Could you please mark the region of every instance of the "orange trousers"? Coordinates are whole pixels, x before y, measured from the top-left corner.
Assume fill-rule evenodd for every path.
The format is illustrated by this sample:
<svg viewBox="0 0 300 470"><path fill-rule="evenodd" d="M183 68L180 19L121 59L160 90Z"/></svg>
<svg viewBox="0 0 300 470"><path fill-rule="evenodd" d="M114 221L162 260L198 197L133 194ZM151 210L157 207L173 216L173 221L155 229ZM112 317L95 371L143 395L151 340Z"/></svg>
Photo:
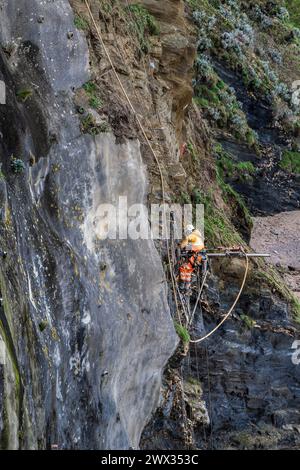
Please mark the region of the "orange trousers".
<svg viewBox="0 0 300 470"><path fill-rule="evenodd" d="M202 256L196 253L182 263L179 268L179 278L181 282L183 282L190 283L192 279L192 275L194 271L196 262L199 265L202 261Z"/></svg>

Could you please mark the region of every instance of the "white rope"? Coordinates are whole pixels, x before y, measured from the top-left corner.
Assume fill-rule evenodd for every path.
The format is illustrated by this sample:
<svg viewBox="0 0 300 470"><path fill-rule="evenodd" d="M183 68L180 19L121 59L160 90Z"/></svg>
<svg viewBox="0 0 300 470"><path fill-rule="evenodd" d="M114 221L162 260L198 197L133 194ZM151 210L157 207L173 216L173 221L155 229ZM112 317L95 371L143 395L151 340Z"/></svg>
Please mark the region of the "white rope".
<svg viewBox="0 0 300 470"><path fill-rule="evenodd" d="M189 326L192 324L196 310L198 304L200 300L203 290L207 277L208 273L208 269L206 269L205 275L203 277L202 283L200 288L198 296L193 310L191 317L190 316Z"/></svg>
<svg viewBox="0 0 300 470"><path fill-rule="evenodd" d="M249 269L249 259L245 252L246 266L245 273L243 279L240 289L236 298L233 304L226 315L224 317L220 323L210 332L203 337L196 340L190 340L191 343L199 343L203 341L209 337L219 329L222 325L229 317L234 309L236 305L239 300L244 288L246 281Z"/></svg>

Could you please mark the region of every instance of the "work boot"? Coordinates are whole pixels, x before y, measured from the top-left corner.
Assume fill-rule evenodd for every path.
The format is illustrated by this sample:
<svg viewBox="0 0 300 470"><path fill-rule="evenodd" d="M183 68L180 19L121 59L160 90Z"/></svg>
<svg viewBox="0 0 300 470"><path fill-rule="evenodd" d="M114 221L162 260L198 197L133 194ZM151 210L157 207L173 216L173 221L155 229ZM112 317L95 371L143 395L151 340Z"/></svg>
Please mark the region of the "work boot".
<svg viewBox="0 0 300 470"><path fill-rule="evenodd" d="M182 294L184 293L186 289L185 284L186 283L180 282L179 285L179 289Z"/></svg>
<svg viewBox="0 0 300 470"><path fill-rule="evenodd" d="M179 288L180 292L184 295L186 295L190 292L191 288L191 284L187 282L182 282L179 284Z"/></svg>

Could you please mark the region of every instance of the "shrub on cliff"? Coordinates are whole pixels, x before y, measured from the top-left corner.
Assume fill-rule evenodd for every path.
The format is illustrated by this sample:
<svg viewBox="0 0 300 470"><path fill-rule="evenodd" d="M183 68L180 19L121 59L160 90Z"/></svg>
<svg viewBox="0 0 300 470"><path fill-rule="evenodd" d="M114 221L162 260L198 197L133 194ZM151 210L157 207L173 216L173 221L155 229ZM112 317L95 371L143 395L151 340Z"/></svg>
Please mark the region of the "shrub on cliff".
<svg viewBox="0 0 300 470"><path fill-rule="evenodd" d="M149 47L148 36L155 35L159 35L159 26L154 17L148 12L146 8L141 5L137 4L128 5L125 10L128 11L131 18L131 27L133 31L137 36L138 40L139 40L142 51L146 53L149 51Z"/></svg>
<svg viewBox="0 0 300 470"><path fill-rule="evenodd" d="M291 173L300 174L300 152L292 151L288 151L286 150L283 155L282 162L281 160L280 166L281 168L290 172Z"/></svg>

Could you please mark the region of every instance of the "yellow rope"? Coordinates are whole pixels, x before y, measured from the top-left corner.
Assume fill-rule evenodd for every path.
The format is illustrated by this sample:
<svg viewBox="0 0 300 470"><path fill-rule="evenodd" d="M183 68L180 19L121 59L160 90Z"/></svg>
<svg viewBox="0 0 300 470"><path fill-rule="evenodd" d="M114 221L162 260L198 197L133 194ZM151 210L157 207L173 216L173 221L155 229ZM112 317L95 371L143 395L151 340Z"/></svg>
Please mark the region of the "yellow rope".
<svg viewBox="0 0 300 470"><path fill-rule="evenodd" d="M196 340L192 340L189 342L194 343L199 343L203 341L209 337L219 329L222 325L228 318L234 309L236 305L239 300L244 288L246 281L249 269L249 260L245 253L246 265L246 267L244 277L238 294L233 304L226 315L225 316L219 324L210 332L203 337Z"/></svg>
<svg viewBox="0 0 300 470"><path fill-rule="evenodd" d="M113 72L118 82L131 110L135 116L139 127L152 154L156 162L158 168L161 181L162 193L162 198L164 210L164 218L166 222L165 203L165 194L164 179L162 171L159 160L153 147L147 136L146 132L130 99L127 93L117 72L109 52L104 43L100 29L96 22L92 12L89 5L88 0L84 0L90 17L94 26L101 44L109 62ZM176 286L170 256L169 241L167 236L167 244L168 262L170 274L171 278L175 301L178 318L181 323L176 292Z"/></svg>

